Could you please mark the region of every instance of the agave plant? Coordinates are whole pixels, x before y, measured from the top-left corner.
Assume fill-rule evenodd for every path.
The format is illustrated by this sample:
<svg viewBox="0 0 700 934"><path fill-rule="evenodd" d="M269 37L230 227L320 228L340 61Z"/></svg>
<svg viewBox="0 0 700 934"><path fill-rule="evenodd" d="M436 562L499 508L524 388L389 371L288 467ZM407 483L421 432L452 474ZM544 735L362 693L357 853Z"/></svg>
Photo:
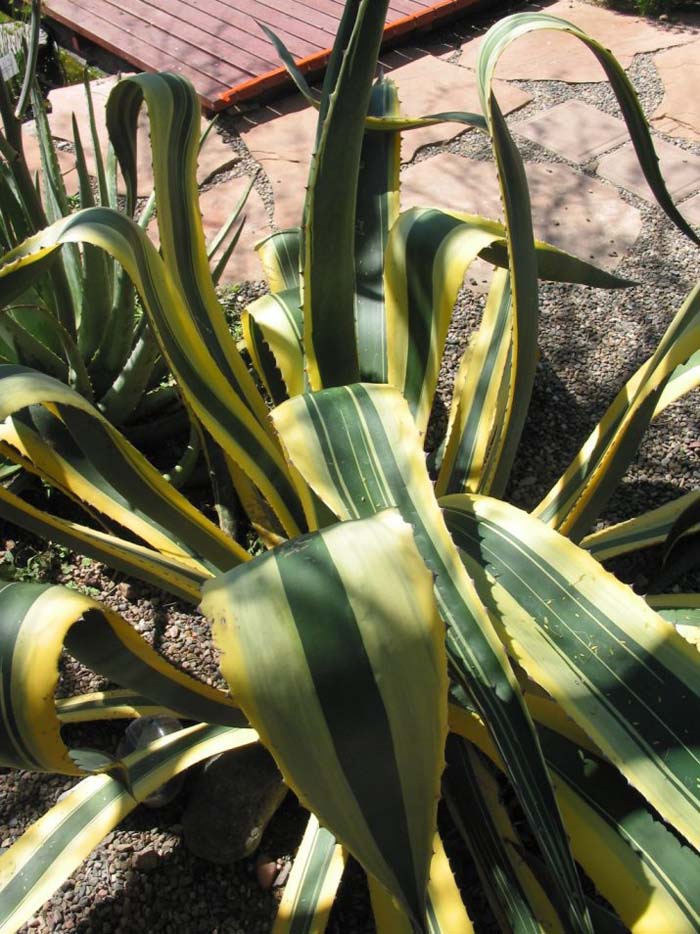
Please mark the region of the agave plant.
<svg viewBox="0 0 700 934"><path fill-rule="evenodd" d="M189 424L176 389L166 383L168 374L155 337L141 309L132 283L118 260L94 245L86 244L81 250L76 244L58 253L43 277L33 280L27 289L19 278L14 287L3 290L0 307L0 362L30 366L69 384L140 444L161 441ZM75 163L80 186L75 200L67 193L42 98L34 81L40 22L40 1L32 3L32 35L22 93L15 109L7 83L0 77L0 112L4 131L0 135L0 247L4 254L51 223L70 216L73 211L90 207L123 208L117 190L117 163L111 144L105 155L99 140L89 82L85 82L91 139L96 161L96 186L89 175L79 128L73 118ZM213 281L217 284L230 258L241 231L240 217L245 196L209 247ZM31 100L41 157L41 184L32 178L26 159L23 139L24 111ZM145 230L152 219L155 208L154 193L142 206L132 198L126 206L127 216ZM200 141L201 145L214 124L210 124ZM190 464L195 460L191 452L186 455Z"/></svg>
<svg viewBox="0 0 700 934"><path fill-rule="evenodd" d="M374 916L381 931L470 931L472 927L435 824L441 796L476 863L487 897L504 931L697 930L700 880L700 696L697 648L684 639L698 612L693 594L645 600L603 568L601 560L666 540L672 549L697 523L697 503L687 499L588 536L654 417L700 382L700 289L695 289L671 322L655 353L624 386L563 477L531 515L502 500L532 394L537 348L537 276L612 288L625 283L534 239L524 169L490 86L497 59L510 40L537 28L564 31L583 41L608 72L650 186L673 221L699 243L672 203L661 180L646 122L624 71L596 41L551 15L518 14L496 24L485 39L477 73L484 113L403 118L390 80L373 81L387 3L349 0L318 101L294 69L294 77L319 110L318 131L302 227L273 235L259 248L272 292L249 309L244 328L250 356L274 403L271 413L227 329L212 286L195 195L198 107L192 88L177 75L141 75L120 82L108 103L108 127L133 201L136 114L145 99L151 120L161 254L129 217L99 206L65 217L12 250L0 268L6 288L40 274L65 244L87 243L117 258L130 278L189 411L216 444L234 487L268 550L253 558L168 484L88 400L54 379L19 366L0 367L0 450L88 509L91 526L44 513L0 487L0 515L202 607L212 626L231 696L200 684L163 661L125 621L87 597L49 585L8 584L1 590L3 689L0 749L7 765L84 777L0 858L0 927L11 932L24 922L117 822L165 780L212 753L262 740L310 815L274 930L322 930L349 852L368 873ZM460 120L491 138L506 222L424 208L398 214L399 133L441 119ZM495 265L486 310L459 368L447 432L431 477L423 443L450 317L466 269L480 255ZM168 711L195 724L121 760L65 746L59 734L62 722L150 714ZM61 647L121 688L54 702ZM609 905L585 895L577 863ZM501 793L511 787L522 821Z"/></svg>

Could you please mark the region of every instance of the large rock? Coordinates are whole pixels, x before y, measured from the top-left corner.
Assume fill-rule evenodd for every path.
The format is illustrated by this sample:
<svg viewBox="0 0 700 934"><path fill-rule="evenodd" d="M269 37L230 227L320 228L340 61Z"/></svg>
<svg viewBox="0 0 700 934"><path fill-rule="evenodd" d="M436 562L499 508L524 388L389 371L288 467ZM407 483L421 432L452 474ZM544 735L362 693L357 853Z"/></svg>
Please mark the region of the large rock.
<svg viewBox="0 0 700 934"><path fill-rule="evenodd" d="M257 848L267 825L284 798L287 790L280 773L270 754L259 743L217 755L209 759L192 783L190 798L182 820L184 840L189 850L197 856L219 864L229 864L251 855Z"/></svg>

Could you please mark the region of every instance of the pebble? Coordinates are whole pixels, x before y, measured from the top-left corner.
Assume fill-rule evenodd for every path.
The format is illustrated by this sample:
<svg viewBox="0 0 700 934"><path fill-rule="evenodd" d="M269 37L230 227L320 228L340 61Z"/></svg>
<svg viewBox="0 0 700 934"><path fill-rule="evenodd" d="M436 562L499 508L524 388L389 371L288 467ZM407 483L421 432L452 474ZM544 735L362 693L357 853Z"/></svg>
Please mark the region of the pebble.
<svg viewBox="0 0 700 934"><path fill-rule="evenodd" d="M282 887L286 882L292 867L292 860L284 860L281 867L274 882L274 887L277 888Z"/></svg>
<svg viewBox="0 0 700 934"><path fill-rule="evenodd" d="M259 854L255 863L255 872L258 883L263 890L267 890L272 887L278 874L278 869L277 862L263 854Z"/></svg>
<svg viewBox="0 0 700 934"><path fill-rule="evenodd" d="M137 853L133 861L134 868L140 871L151 871L158 867L160 860L158 852L153 849L144 849Z"/></svg>

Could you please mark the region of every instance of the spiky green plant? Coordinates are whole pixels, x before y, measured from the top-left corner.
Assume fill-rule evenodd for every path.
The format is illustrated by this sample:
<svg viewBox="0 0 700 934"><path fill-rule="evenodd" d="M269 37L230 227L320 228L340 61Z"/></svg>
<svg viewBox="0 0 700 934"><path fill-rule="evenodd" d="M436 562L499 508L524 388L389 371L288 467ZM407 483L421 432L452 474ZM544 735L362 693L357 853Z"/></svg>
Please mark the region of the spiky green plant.
<svg viewBox="0 0 700 934"><path fill-rule="evenodd" d="M525 172L491 88L496 60L511 39L537 28L564 31L582 40L607 70L652 190L676 224L697 243L666 192L635 92L610 54L578 29L548 15L518 14L495 25L484 42L477 74L484 113L402 118L391 81L372 82L387 3L348 0L319 101L319 125L302 228L273 235L260 248L272 294L251 308L245 324L250 354L275 403L271 415L228 333L211 284L195 194L198 111L193 90L178 76L146 75L123 80L110 97L107 120L123 171L133 192L135 118L145 98L151 119L162 256L128 217L98 206L61 220L10 252L0 268L0 282L39 274L62 244L88 243L119 259L131 279L190 412L216 443L250 519L272 549L253 559L177 493L91 404L52 378L15 365L0 368L0 448L112 526L112 534L41 512L0 488L1 515L192 602L200 602L212 625L231 695L215 692L169 667L121 618L88 598L47 585L7 584L0 593L3 699L0 746L6 764L87 776L0 859L0 926L11 932L27 919L119 819L164 780L213 752L262 739L311 815L274 930L322 930L349 851L368 872L375 916L380 931L468 931L472 928L435 827L440 794L475 860L492 909L505 931L697 930L699 923L700 678L697 650L682 637L697 614L697 596L657 597L652 605L608 573L597 559L685 535L698 517L687 499L587 538L654 416L700 381L700 289L693 290L651 357L623 388L564 476L530 516L502 500L527 412L535 374L538 276L613 288L623 282L533 239ZM425 208L398 214L399 133L441 119L460 119L492 139L506 222ZM427 473L423 442L452 307L465 272L478 255L496 265L486 312L461 364L436 481ZM167 710L197 723L119 762L64 746L60 723ZM122 689L53 702L61 646ZM525 819L515 823L494 776L501 771ZM583 894L577 862L617 914ZM684 613L678 630L660 614Z"/></svg>
<svg viewBox="0 0 700 934"><path fill-rule="evenodd" d="M117 259L87 243L82 249L73 244L56 255L45 275L25 289L21 280L0 295L0 362L30 366L67 383L135 439L157 445L188 423L175 387L166 384L167 372L154 334L140 308L132 282ZM6 82L0 77L0 114L3 126L0 138L0 248L5 254L32 235L78 210L93 207L121 208L145 230L153 218L155 196L139 206L134 196L124 205L117 188L117 163L111 145L105 155L99 140L89 82L85 81L91 141L96 163L96 183L90 178L77 121L73 120L75 162L80 189L74 199L67 194L44 104L34 79L40 27L40 3L36 0L32 3L32 33L22 91L16 108ZM218 282L238 240L244 197L213 242L219 255L214 259L214 249L209 249L214 283ZM40 179L33 179L24 154L25 109L31 100L41 157Z"/></svg>

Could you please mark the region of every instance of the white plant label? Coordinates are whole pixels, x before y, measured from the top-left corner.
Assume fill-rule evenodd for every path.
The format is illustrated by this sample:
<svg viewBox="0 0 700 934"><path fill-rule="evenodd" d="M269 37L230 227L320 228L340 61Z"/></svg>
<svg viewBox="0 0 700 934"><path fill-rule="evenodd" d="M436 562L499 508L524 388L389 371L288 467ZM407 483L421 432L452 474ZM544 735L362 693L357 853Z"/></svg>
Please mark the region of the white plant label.
<svg viewBox="0 0 700 934"><path fill-rule="evenodd" d="M19 73L19 68L16 57L12 52L10 52L0 57L0 72L4 80L9 80Z"/></svg>

